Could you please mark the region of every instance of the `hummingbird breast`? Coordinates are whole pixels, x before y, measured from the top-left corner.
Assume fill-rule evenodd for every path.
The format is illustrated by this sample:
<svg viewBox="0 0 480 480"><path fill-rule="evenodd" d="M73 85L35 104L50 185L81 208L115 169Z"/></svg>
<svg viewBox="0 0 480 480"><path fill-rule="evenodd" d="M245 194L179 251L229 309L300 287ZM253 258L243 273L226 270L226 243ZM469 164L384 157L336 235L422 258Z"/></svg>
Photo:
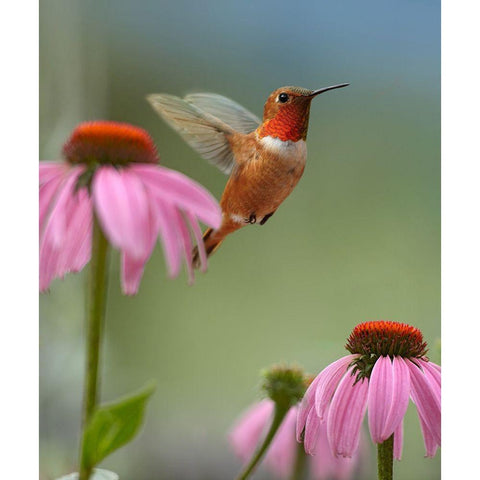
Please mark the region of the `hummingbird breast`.
<svg viewBox="0 0 480 480"><path fill-rule="evenodd" d="M267 136L259 138L255 131L250 134L235 136L231 142L237 164L228 181L220 203L225 217L239 223L243 223L253 216L258 223L266 216L273 213L292 191L302 176L306 161L306 144L304 140L292 141L283 141L278 138Z"/></svg>

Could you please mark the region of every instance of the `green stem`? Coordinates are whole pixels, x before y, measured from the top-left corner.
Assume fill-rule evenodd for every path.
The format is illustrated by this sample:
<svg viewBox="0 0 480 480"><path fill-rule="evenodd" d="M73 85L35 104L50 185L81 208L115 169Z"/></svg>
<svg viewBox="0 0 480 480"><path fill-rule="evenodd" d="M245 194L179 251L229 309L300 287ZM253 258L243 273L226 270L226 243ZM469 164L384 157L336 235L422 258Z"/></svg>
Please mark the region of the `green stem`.
<svg viewBox="0 0 480 480"><path fill-rule="evenodd" d="M305 452L303 443L297 443L297 449L296 458L292 474L290 478L293 480L302 480L305 478L307 461L306 463L307 456Z"/></svg>
<svg viewBox="0 0 480 480"><path fill-rule="evenodd" d="M378 480L393 480L393 447L394 435L392 434L387 440L380 444L378 444L377 450L378 454L377 458L378 464Z"/></svg>
<svg viewBox="0 0 480 480"><path fill-rule="evenodd" d="M289 408L286 408L275 403L274 416L270 428L262 444L257 450L249 463L245 468L236 478L236 480L246 480L249 476L254 470L262 458L269 446L282 422Z"/></svg>
<svg viewBox="0 0 480 480"><path fill-rule="evenodd" d="M104 322L108 278L107 267L108 242L99 225L98 220L94 217L92 240L92 250L88 283L87 320L86 318L87 336L86 363L84 382L81 446L80 459L80 471L79 480L88 480L91 474L92 466L85 464L83 457L83 439L86 428L95 410L98 396L97 391L99 382L98 375L98 370L101 340L102 326Z"/></svg>

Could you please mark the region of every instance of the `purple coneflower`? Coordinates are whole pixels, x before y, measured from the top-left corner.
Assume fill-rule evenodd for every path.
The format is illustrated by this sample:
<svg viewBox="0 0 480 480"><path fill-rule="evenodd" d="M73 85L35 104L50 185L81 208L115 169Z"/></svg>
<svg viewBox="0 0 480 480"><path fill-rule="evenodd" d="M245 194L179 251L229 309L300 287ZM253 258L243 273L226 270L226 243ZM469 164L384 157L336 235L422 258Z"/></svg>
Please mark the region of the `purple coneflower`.
<svg viewBox="0 0 480 480"><path fill-rule="evenodd" d="M272 420L275 404L271 399L265 399L250 407L236 422L229 435L229 440L236 455L246 464L253 455L260 442L265 435ZM293 405L289 410L270 445L265 457L265 464L270 471L281 478L289 478L294 470L298 455L303 454L299 449L295 437L295 426L298 407ZM315 456L310 459L310 478L314 480L349 480L358 464L358 454L354 455L354 458L338 458L333 455L328 445L325 425L320 427L319 438L314 452Z"/></svg>
<svg viewBox="0 0 480 480"><path fill-rule="evenodd" d="M393 440L393 456L400 460L403 443L403 420L410 398L416 406L423 435L427 456L434 456L441 439L441 413L440 409L441 391L440 367L426 359L427 347L420 330L405 324L387 321L364 322L355 328L349 338L346 347L351 353L328 366L313 380L302 401L297 421L297 440L303 440L307 453L312 453L318 440L320 424L326 423L328 439L333 452L336 456L350 457L357 451L362 420L368 407L368 423L372 440L378 444Z"/></svg>
<svg viewBox="0 0 480 480"><path fill-rule="evenodd" d="M158 236L162 241L168 270L171 277L177 276L184 258L188 270L189 280L193 281L191 262L192 240L190 231L198 244L203 270L206 270L206 259L198 220L214 228L218 228L221 220L221 212L216 200L201 186L180 173L158 165L159 159L154 143L148 133L142 129L128 124L104 121L82 123L76 128L63 148L65 162L40 162L40 290L46 290L54 278L81 270L90 259L92 243L92 227L97 217L103 233L111 244L121 251L122 267L122 287L125 294L137 293L145 264L152 252Z"/></svg>

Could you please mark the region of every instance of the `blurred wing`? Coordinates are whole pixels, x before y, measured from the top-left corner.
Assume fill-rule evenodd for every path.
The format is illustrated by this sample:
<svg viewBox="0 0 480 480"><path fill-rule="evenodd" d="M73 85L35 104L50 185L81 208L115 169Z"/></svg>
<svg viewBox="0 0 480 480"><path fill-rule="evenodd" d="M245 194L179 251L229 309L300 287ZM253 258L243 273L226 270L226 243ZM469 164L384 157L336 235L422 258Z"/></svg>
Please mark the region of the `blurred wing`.
<svg viewBox="0 0 480 480"><path fill-rule="evenodd" d="M247 134L257 129L262 121L255 115L237 103L221 95L208 93L197 93L188 95L185 98L186 101L196 106L202 110L218 118L237 131L241 133Z"/></svg>
<svg viewBox="0 0 480 480"><path fill-rule="evenodd" d="M204 158L216 166L226 174L230 173L235 164L235 160L228 139L235 132L233 128L215 116L184 99L166 94L151 94L147 99L160 116L181 135L184 140Z"/></svg>

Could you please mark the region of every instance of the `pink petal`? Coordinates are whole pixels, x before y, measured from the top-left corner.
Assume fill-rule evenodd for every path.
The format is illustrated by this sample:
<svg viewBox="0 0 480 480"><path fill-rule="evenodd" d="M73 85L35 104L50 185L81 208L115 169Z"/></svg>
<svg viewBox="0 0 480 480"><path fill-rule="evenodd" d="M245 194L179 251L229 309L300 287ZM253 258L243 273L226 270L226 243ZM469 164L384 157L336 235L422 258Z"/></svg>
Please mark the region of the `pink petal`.
<svg viewBox="0 0 480 480"><path fill-rule="evenodd" d="M320 426L321 422L315 410L315 408L311 408L306 420L304 440L304 444L305 452L311 455L314 453L316 445L318 438L318 433Z"/></svg>
<svg viewBox="0 0 480 480"><path fill-rule="evenodd" d="M312 457L310 458L311 470L311 477L315 480L347 480L351 478L353 471L358 464L359 452L356 452L353 458L335 457L332 452L328 440L326 423L321 423L318 433L317 445Z"/></svg>
<svg viewBox="0 0 480 480"><path fill-rule="evenodd" d="M426 457L434 457L436 453L437 449L441 442L437 442L429 429L419 414L420 425L424 441L424 445L426 450Z"/></svg>
<svg viewBox="0 0 480 480"><path fill-rule="evenodd" d="M352 354L341 358L328 366L318 375L319 379L316 390L315 399L315 405L317 413L320 419L324 420L330 402L337 386L344 375L348 367L352 361L360 356L357 354Z"/></svg>
<svg viewBox="0 0 480 480"><path fill-rule="evenodd" d="M178 276L181 267L182 257L181 234L179 230L177 215L175 207L167 203L163 204L157 201L155 206L156 218L160 226L159 230L168 271L171 278Z"/></svg>
<svg viewBox="0 0 480 480"><path fill-rule="evenodd" d="M45 220L49 214L54 204L54 200L58 193L60 185L62 185L64 177L59 175L42 184L39 189L39 229L40 235L42 234L44 227Z"/></svg>
<svg viewBox="0 0 480 480"><path fill-rule="evenodd" d="M437 395L440 399L441 381L441 367L429 361L418 359L417 361L422 368L425 373L427 377L438 389L436 388Z"/></svg>
<svg viewBox="0 0 480 480"><path fill-rule="evenodd" d="M39 180L40 186L56 178L62 178L64 174L68 171L69 167L66 163L62 162L50 162L42 161L39 165Z"/></svg>
<svg viewBox="0 0 480 480"><path fill-rule="evenodd" d="M133 257L126 252L122 252L122 267L121 276L122 290L125 295L133 295L137 294L145 265L149 258L156 242L161 225L160 219L161 215L158 213L158 209L154 203L151 203L148 208L149 211L148 216L149 216L147 224L148 226L146 242L146 249L147 253L144 257L138 258Z"/></svg>
<svg viewBox="0 0 480 480"><path fill-rule="evenodd" d="M441 366L438 365L432 362L428 362L431 367L435 369L439 372L441 373Z"/></svg>
<svg viewBox="0 0 480 480"><path fill-rule="evenodd" d="M395 459L397 460L401 460L402 453L403 447L403 418L397 426L394 432L394 437L393 454Z"/></svg>
<svg viewBox="0 0 480 480"><path fill-rule="evenodd" d="M339 383L331 402L328 414L327 425L327 432L329 441L334 454L346 457L351 457L356 451L358 447L360 435L360 428L367 407L368 385L368 381L363 379L355 383L356 379L356 375L351 375L353 369L351 367Z"/></svg>
<svg viewBox="0 0 480 480"><path fill-rule="evenodd" d="M62 276L69 272L75 272L81 270L90 259L91 252L93 214L92 202L86 189L82 189L73 194L66 206L66 215L67 219L66 232L57 266L59 276Z"/></svg>
<svg viewBox="0 0 480 480"><path fill-rule="evenodd" d="M63 244L66 233L66 226L68 219L67 207L75 192L75 188L77 180L83 169L80 167L72 167L68 173L63 184L59 189L55 204L52 208L49 220L49 234L53 243L58 246Z"/></svg>
<svg viewBox="0 0 480 480"><path fill-rule="evenodd" d="M55 200L52 200L52 204L48 215L44 220L44 226L40 236L39 261L40 289L42 291L46 290L54 278L63 276L65 272L61 259L62 252L65 247L65 242L67 231L66 225L68 220L69 204L74 194L75 183L82 168L71 168L63 184L59 186Z"/></svg>
<svg viewBox="0 0 480 480"><path fill-rule="evenodd" d="M121 276L122 290L125 295L135 295L138 291L140 282L143 275L144 267L147 259L137 259L128 255L125 251L122 254L122 265Z"/></svg>
<svg viewBox="0 0 480 480"><path fill-rule="evenodd" d="M98 169L94 176L92 187L94 204L101 225L106 235L112 244L132 257L140 259L150 254L149 245L151 227L149 223L149 201L141 180L128 169L117 170L109 165Z"/></svg>
<svg viewBox="0 0 480 480"><path fill-rule="evenodd" d="M178 172L162 167L151 165L139 164L131 167L139 175L140 175L145 184L163 200L177 206L186 212L190 212L199 218L204 223L214 228L219 228L221 221L221 211L217 201L204 187Z"/></svg>
<svg viewBox="0 0 480 480"><path fill-rule="evenodd" d="M186 223L187 221L182 213L176 208L177 223L183 246L183 250L185 259L189 282L191 286L194 282L194 274L192 264L192 248L193 248L189 230Z"/></svg>
<svg viewBox="0 0 480 480"><path fill-rule="evenodd" d="M410 371L411 385L411 397L417 408L418 414L421 420L432 436L433 440L436 444L440 445L441 441L441 409L439 393L439 389L434 380L430 381L426 374L416 365L411 361L407 359L406 363ZM424 437L426 442L425 432Z"/></svg>
<svg viewBox="0 0 480 480"><path fill-rule="evenodd" d="M269 399L265 399L247 410L235 424L229 435L229 441L236 455L245 463L251 458L257 447L263 434L268 426L274 410L274 402Z"/></svg>
<svg viewBox="0 0 480 480"><path fill-rule="evenodd" d="M292 407L286 415L275 436L265 457L265 463L271 471L283 478L289 477L292 473L298 451L294 433L297 413L297 407Z"/></svg>
<svg viewBox="0 0 480 480"><path fill-rule="evenodd" d="M40 247L39 264L39 287L41 292L47 290L50 284L55 277L57 272L56 267L56 263L58 256L57 250L50 240L49 242L47 236L47 241L43 241Z"/></svg>
<svg viewBox="0 0 480 480"><path fill-rule="evenodd" d="M408 368L402 358L394 357L393 361L387 356L380 356L376 362L373 368L369 382L368 403L368 421L372 440L376 443L382 443L392 435L397 426L402 420L406 412L408 405L410 393L410 382Z"/></svg>
<svg viewBox="0 0 480 480"><path fill-rule="evenodd" d="M308 416L310 412L314 407L316 387L319 381L319 376L318 374L307 389L304 395L299 407L297 416L296 429L296 438L298 442L302 442L302 434L305 427L306 421Z"/></svg>
<svg viewBox="0 0 480 480"><path fill-rule="evenodd" d="M207 257L203 240L203 236L199 225L194 215L189 212L185 212L190 224L198 248L200 261L200 272L206 272L207 268Z"/></svg>

